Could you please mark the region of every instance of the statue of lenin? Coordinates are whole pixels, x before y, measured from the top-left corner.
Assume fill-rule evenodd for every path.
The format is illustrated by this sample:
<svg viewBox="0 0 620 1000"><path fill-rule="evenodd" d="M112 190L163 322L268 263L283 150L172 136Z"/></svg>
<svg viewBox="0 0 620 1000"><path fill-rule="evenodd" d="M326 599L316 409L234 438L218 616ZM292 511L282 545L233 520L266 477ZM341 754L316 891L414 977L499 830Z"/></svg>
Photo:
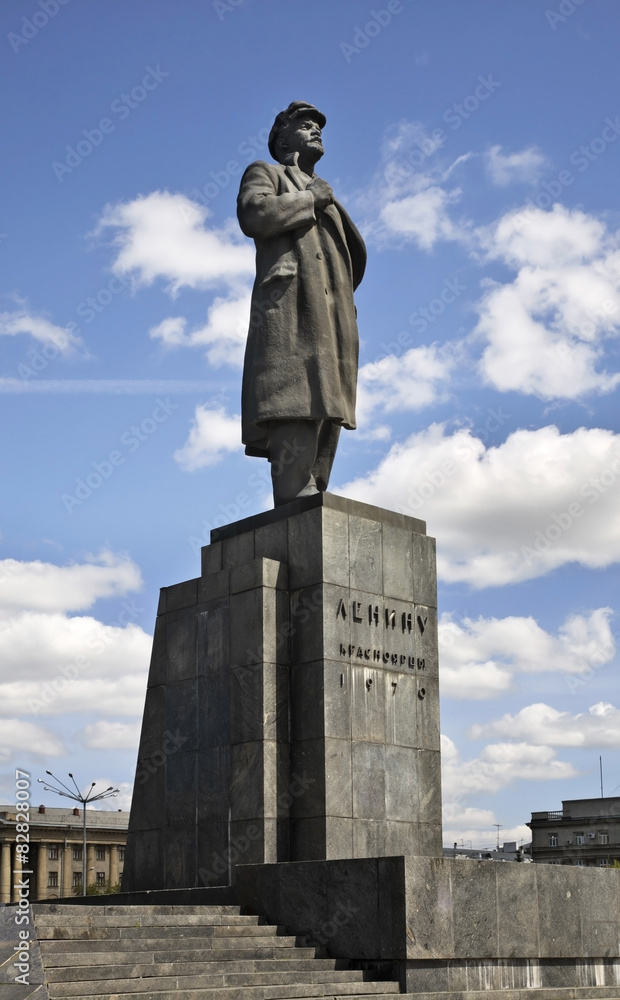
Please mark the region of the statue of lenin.
<svg viewBox="0 0 620 1000"><path fill-rule="evenodd" d="M363 278L366 260L365 242L342 206L334 198L332 188L314 173L314 166L323 154L322 131L327 118L307 102L296 101L277 116L269 137L269 150L277 164L256 161L243 174L238 199L238 218L242 231L256 243L256 272L244 365L242 395L242 438L248 455L265 457L270 461L275 506L326 490L341 428L354 429L358 358L358 335L353 293Z"/></svg>

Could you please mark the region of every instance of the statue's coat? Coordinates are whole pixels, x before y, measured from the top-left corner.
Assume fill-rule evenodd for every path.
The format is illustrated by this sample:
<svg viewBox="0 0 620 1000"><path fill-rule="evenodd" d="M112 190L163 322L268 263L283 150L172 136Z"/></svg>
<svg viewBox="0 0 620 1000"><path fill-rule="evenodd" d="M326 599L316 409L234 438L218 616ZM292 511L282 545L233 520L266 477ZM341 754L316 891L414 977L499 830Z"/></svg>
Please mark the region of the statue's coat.
<svg viewBox="0 0 620 1000"><path fill-rule="evenodd" d="M242 178L238 200L238 217L242 231L256 243L256 278L252 295L251 317L244 366L242 394L242 438L248 454L269 457L269 420L332 420L354 430L358 356L358 335L353 294L363 276L367 256L363 239L343 207L335 201L324 209L315 209L313 194L305 189L312 179L295 165L270 164L260 161L250 164Z"/></svg>

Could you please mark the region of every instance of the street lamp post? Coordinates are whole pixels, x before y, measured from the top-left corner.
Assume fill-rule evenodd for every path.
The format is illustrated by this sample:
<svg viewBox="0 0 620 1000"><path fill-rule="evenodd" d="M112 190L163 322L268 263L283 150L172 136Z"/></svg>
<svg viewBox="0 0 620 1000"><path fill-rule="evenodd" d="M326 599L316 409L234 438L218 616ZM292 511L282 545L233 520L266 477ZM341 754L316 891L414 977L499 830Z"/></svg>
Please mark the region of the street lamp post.
<svg viewBox="0 0 620 1000"><path fill-rule="evenodd" d="M99 793L94 793L95 782L93 782L85 795L81 793L72 773L68 774L75 787L75 793L50 771L46 769L46 774L61 786L63 790L54 786L50 782L46 784L41 778L37 779L39 783L44 784L44 790L53 792L81 803L83 808L83 836L82 859L82 895L86 897L87 861L86 832L86 804L111 797L115 797L120 790L111 786Z"/></svg>

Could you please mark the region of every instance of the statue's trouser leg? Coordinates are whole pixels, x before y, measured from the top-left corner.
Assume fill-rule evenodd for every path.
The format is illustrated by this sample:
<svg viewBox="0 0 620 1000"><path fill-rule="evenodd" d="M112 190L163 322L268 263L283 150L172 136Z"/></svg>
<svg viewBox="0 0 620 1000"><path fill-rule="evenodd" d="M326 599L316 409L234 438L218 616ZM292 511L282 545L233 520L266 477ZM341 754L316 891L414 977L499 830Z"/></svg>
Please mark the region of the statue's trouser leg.
<svg viewBox="0 0 620 1000"><path fill-rule="evenodd" d="M270 462L275 506L285 504L301 496L316 494L319 490L312 472L317 456L320 422L309 420L299 421L273 421L270 427Z"/></svg>
<svg viewBox="0 0 620 1000"><path fill-rule="evenodd" d="M322 492L327 490L332 467L340 435L341 425L331 420L325 420L320 422L319 428L317 454L312 471L318 490Z"/></svg>

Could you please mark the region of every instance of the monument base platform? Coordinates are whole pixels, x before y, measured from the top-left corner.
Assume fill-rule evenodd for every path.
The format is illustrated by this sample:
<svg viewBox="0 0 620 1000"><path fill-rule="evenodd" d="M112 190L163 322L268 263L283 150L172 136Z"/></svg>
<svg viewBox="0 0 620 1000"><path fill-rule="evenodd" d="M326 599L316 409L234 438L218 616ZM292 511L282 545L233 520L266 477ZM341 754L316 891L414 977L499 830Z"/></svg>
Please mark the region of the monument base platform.
<svg viewBox="0 0 620 1000"><path fill-rule="evenodd" d="M317 947L331 958L346 960L350 967L363 969L375 979L398 979L402 992L423 1000L607 1000L620 997L620 964L619 919L620 873L616 871L526 864L399 856L393 857L237 866L235 887L143 891L106 896L54 900L54 905L83 903L90 907L152 906L155 913L168 906L240 905L244 913L257 915L297 936L297 945Z"/></svg>
<svg viewBox="0 0 620 1000"><path fill-rule="evenodd" d="M515 1000L536 997L620 997L620 874L617 870L407 856L258 866L238 866L237 891L241 905L279 923L311 943L326 945L331 956L352 959L373 968L389 968L404 992L448 1000L482 997L492 1000L493 990Z"/></svg>

